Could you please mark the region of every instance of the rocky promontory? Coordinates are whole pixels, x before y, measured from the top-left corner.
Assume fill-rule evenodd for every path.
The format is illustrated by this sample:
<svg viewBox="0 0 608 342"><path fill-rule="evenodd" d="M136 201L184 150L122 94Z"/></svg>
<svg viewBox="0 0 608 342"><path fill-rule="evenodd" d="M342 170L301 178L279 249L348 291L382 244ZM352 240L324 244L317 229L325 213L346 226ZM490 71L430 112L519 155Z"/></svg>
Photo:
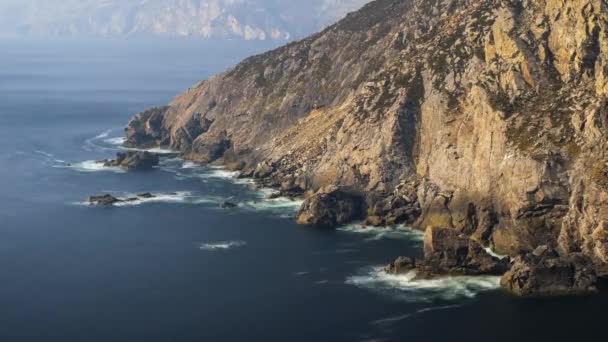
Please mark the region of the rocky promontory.
<svg viewBox="0 0 608 342"><path fill-rule="evenodd" d="M580 292L592 278L590 270L598 277L608 275L608 9L604 0L376 0L320 33L249 59L192 87L164 107L152 108L136 115L126 129L127 145L137 147L163 146L181 151L185 158L227 165L265 185L277 187L286 194L308 198L298 216L299 223L333 226L360 219L376 226L406 224L431 233L433 251L417 268L431 268L431 273L500 273L503 264L487 258L480 246L492 246L497 253L513 257L512 273L502 285L521 295L539 293L548 288L545 274L567 269L575 270L560 279L559 292ZM554 257L537 259L533 252L545 245ZM523 279L536 279L530 285Z"/></svg>
<svg viewBox="0 0 608 342"><path fill-rule="evenodd" d="M146 151L130 151L126 152L117 152L116 159L99 161L99 163L104 165L104 167L118 167L133 171L141 171L150 170L159 165L160 159L158 154L151 153Z"/></svg>

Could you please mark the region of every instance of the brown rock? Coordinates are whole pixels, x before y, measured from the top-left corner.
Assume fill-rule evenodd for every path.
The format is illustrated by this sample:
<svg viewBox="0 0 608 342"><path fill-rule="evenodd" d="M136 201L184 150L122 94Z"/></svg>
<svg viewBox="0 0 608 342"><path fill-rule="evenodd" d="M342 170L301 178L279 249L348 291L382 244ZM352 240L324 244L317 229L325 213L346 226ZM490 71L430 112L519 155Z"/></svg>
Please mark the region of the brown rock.
<svg viewBox="0 0 608 342"><path fill-rule="evenodd" d="M340 190L336 190L328 193L318 193L310 197L304 202L297 215L297 223L305 225L313 225L321 227L332 228L363 218L365 212L363 200L359 195Z"/></svg>
<svg viewBox="0 0 608 342"><path fill-rule="evenodd" d="M544 253L539 256L535 253L517 257L514 261L512 268L501 278L501 285L513 294L520 296L537 296L592 293L596 292L597 277L591 259L580 254L573 254L562 258L553 253Z"/></svg>
<svg viewBox="0 0 608 342"><path fill-rule="evenodd" d="M395 275L408 273L416 269L416 261L414 258L404 257L399 257L385 268L385 271L390 274L395 274Z"/></svg>

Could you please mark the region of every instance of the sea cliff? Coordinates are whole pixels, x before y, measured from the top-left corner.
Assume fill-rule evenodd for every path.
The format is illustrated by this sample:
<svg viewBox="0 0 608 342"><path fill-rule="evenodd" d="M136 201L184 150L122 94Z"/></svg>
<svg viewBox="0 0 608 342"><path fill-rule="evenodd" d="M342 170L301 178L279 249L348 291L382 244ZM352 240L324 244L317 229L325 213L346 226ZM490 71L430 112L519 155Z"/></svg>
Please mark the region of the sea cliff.
<svg viewBox="0 0 608 342"><path fill-rule="evenodd" d="M219 163L293 196L299 195L307 198L297 218L301 223L333 226L362 218L372 225L406 224L422 230L448 229L450 240L437 245L451 251L465 240L518 260L503 285L519 295L593 291L596 276L608 275L608 8L604 0L376 0L316 35L249 59L192 87L164 107L152 108L136 115L125 130L129 146L165 146L181 151L186 158L206 163ZM518 285L551 275L556 266L575 272L560 272L564 286L554 289ZM425 264L425 268L438 258L457 263L464 259L434 250ZM581 268L589 281L575 283Z"/></svg>

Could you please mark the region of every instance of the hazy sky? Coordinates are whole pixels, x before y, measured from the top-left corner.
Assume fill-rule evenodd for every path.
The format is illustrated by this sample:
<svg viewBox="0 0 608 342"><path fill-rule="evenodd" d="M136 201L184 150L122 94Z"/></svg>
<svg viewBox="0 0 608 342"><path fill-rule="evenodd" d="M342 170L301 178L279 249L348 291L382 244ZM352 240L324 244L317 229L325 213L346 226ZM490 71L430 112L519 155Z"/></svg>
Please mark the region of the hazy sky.
<svg viewBox="0 0 608 342"><path fill-rule="evenodd" d="M348 12L357 9L369 0L0 0L0 31L5 35L64 36L113 36L141 34L193 36L204 38L235 38L251 40L285 40L311 33L336 20Z"/></svg>

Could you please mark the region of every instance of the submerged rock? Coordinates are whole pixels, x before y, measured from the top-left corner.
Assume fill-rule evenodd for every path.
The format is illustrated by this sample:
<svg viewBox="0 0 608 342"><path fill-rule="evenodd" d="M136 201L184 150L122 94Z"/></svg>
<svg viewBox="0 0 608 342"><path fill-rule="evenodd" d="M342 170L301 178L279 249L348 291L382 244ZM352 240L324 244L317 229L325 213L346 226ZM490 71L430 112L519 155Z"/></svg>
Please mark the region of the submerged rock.
<svg viewBox="0 0 608 342"><path fill-rule="evenodd" d="M238 207L238 205L234 203L227 201L225 201L220 204L220 208L225 209L232 209Z"/></svg>
<svg viewBox="0 0 608 342"><path fill-rule="evenodd" d="M515 259L511 268L501 279L501 285L513 294L520 296L539 296L573 294L584 294L596 292L597 276L591 259L581 254L576 253L563 257L545 247L534 252Z"/></svg>
<svg viewBox="0 0 608 342"><path fill-rule="evenodd" d="M145 193L143 193L137 194L137 197L146 199L155 198L156 196L151 193L147 192Z"/></svg>
<svg viewBox="0 0 608 342"><path fill-rule="evenodd" d="M360 219L364 216L364 202L361 197L355 194L340 190L336 190L329 192L318 193L306 199L302 206L297 214L297 224L308 225L330 228L349 223L355 220Z"/></svg>
<svg viewBox="0 0 608 342"><path fill-rule="evenodd" d="M128 170L136 170L141 171L146 170L150 170L159 165L160 159L158 154L151 153L146 151L131 151L127 152L121 152L117 153L116 159L112 160L104 161L104 166L109 167L119 167L124 168Z"/></svg>

